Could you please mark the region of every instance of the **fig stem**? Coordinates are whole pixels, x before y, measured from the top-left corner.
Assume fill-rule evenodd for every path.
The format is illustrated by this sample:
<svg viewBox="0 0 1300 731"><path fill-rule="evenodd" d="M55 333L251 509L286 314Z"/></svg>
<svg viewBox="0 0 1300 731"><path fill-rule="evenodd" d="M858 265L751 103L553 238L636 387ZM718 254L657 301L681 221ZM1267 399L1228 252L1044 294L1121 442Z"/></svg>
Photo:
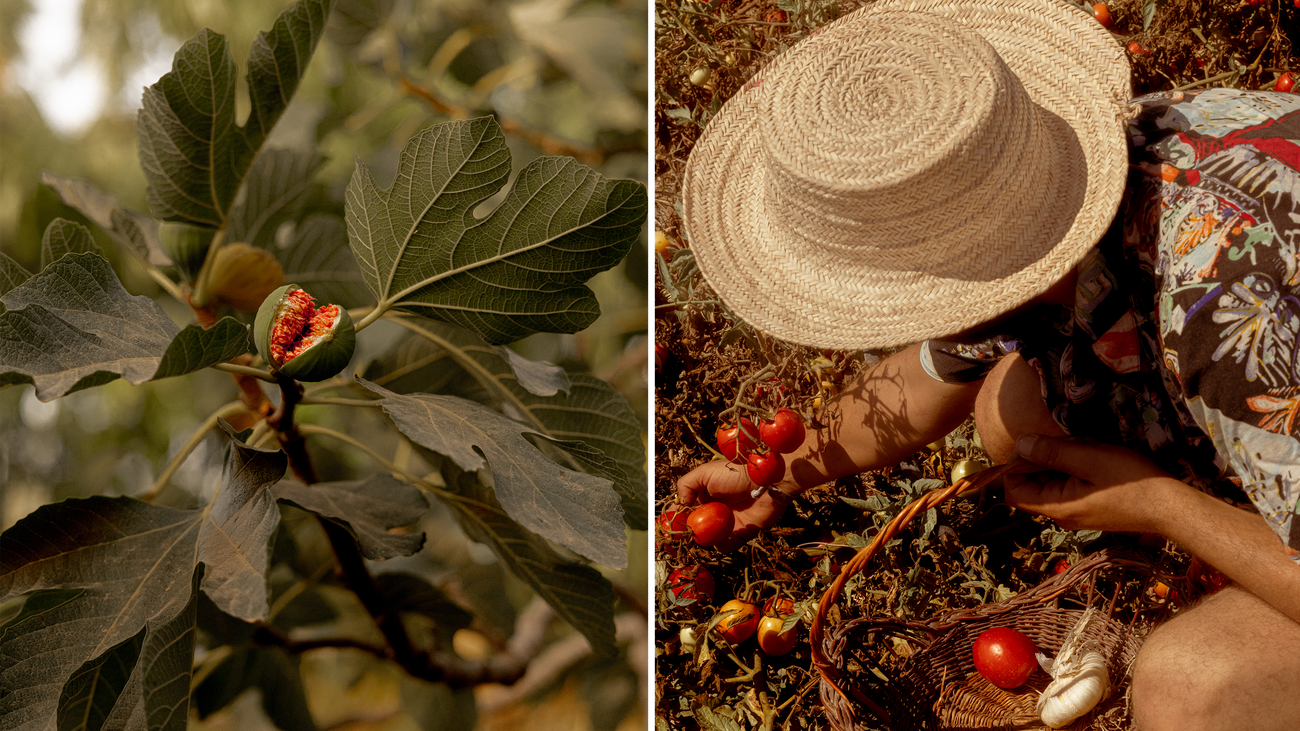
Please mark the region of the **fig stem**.
<svg viewBox="0 0 1300 731"><path fill-rule="evenodd" d="M377 407L381 405L382 399L353 399L334 397L318 397L304 396L299 402L300 405L333 405L367 407Z"/></svg>
<svg viewBox="0 0 1300 731"><path fill-rule="evenodd" d="M214 369L242 375L250 376L271 383L277 383L276 379L269 371L232 363L225 363L224 362L208 366Z"/></svg>
<svg viewBox="0 0 1300 731"><path fill-rule="evenodd" d="M145 502L152 502L169 483L170 479L211 429L215 427L218 419L245 410L244 404L238 400L226 404L214 411L191 435L178 451L161 474L153 484L148 492L138 498Z"/></svg>

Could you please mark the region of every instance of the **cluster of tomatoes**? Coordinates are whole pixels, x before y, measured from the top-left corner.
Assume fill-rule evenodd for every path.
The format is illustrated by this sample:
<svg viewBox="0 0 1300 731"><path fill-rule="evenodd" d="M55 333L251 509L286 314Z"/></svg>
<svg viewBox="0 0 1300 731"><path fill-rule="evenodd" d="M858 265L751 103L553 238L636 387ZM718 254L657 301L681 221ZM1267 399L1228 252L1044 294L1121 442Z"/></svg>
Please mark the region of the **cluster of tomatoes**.
<svg viewBox="0 0 1300 731"><path fill-rule="evenodd" d="M783 455L794 451L803 443L806 431L802 418L793 410L784 408L778 410L771 420L762 420L756 425L749 418L741 418L737 424L725 424L719 427L715 436L718 451L727 459L736 464L744 463L750 480L756 485L763 487L771 486L780 480L786 471Z"/></svg>
<svg viewBox="0 0 1300 731"><path fill-rule="evenodd" d="M718 545L731 535L734 522L733 512L726 504L719 502L709 502L692 509L681 507L671 507L662 512L657 520L658 533L670 543L684 537L689 533L699 545L707 547ZM656 541L656 550L662 550L657 536ZM673 552L670 548L665 552Z"/></svg>
<svg viewBox="0 0 1300 731"><path fill-rule="evenodd" d="M790 622L790 629L785 629L788 619L794 612L793 601L782 597L772 597L764 603L761 614L757 606L741 599L731 599L719 609L717 630L731 645L737 645L756 635L759 648L767 654L774 656L784 655L792 649L797 642L798 621Z"/></svg>

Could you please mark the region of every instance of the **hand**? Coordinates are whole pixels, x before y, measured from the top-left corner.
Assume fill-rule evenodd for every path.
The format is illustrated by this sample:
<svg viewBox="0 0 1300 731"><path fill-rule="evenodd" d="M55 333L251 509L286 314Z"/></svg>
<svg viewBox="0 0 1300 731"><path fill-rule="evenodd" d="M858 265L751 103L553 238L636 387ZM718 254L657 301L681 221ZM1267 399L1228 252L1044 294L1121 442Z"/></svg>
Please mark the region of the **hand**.
<svg viewBox="0 0 1300 731"><path fill-rule="evenodd" d="M700 502L721 501L733 509L735 521L732 537L716 546L721 550L732 550L754 537L759 531L776 523L790 500L778 496L774 499L772 495L777 488L768 488L757 498L751 497L751 493L756 487L748 477L744 466L717 460L698 466L677 481L678 501L684 505L692 505Z"/></svg>
<svg viewBox="0 0 1300 731"><path fill-rule="evenodd" d="M1171 499L1178 487L1188 488L1140 454L1122 447L1025 434L1016 443L1017 454L1030 461L1050 468L1051 472L1009 475L1004 478L1006 500L1009 505L1052 518L1063 528L1070 530L1082 529L1163 533L1161 523L1170 512Z"/></svg>

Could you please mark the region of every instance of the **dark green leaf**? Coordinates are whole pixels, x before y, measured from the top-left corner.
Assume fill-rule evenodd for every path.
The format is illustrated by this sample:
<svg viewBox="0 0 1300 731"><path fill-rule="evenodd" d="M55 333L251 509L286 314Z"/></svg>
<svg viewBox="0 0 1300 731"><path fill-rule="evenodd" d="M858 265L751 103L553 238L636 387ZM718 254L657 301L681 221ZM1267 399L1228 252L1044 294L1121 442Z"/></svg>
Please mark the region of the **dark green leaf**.
<svg viewBox="0 0 1300 731"><path fill-rule="evenodd" d="M121 377L134 384L160 378L183 375L244 353L249 349L247 327L226 316L208 331L192 325L180 331L155 301L143 296L131 296L123 287L108 262L95 253L69 254L0 297L9 310L0 315L0 383L34 383L38 398L46 401L92 386L101 385Z"/></svg>
<svg viewBox="0 0 1300 731"><path fill-rule="evenodd" d="M593 294L583 283L596 273L618 264L638 236L647 209L645 187L633 181L610 181L570 158L541 157L523 169L501 205L483 220L476 219L473 210L503 187L510 171L509 152L498 124L491 118L436 124L411 139L403 150L394 186L380 191L360 161L347 190L346 215L350 243L363 276L382 309L393 307L467 327L492 343L506 343L536 332L577 332L592 323L599 309Z"/></svg>
<svg viewBox="0 0 1300 731"><path fill-rule="evenodd" d="M196 570L191 589L189 603L180 614L168 621L149 622L138 661L122 694L106 722L107 728L146 729L153 731L184 731L188 726L188 709L194 651L197 600L199 594L200 572Z"/></svg>
<svg viewBox="0 0 1300 731"><path fill-rule="evenodd" d="M42 270L66 254L73 253L88 253L103 254L99 246L95 243L89 230L76 222L61 218L54 218L46 228L42 240L41 268Z"/></svg>
<svg viewBox="0 0 1300 731"><path fill-rule="evenodd" d="M490 466L495 495L509 515L531 531L605 565L620 569L627 565L624 534L618 497L608 480L567 469L550 460L524 438L523 434L545 435L485 407L459 397L435 395L398 395L362 380L363 385L385 398L381 406L402 433L419 445L454 460L460 469L473 472Z"/></svg>
<svg viewBox="0 0 1300 731"><path fill-rule="evenodd" d="M261 691L262 706L269 719L282 731L312 731L316 728L307 703L297 661L278 648L245 647L237 650L222 662L195 690L194 702L200 718L205 718L230 704L247 689L255 688Z"/></svg>
<svg viewBox="0 0 1300 731"><path fill-rule="evenodd" d="M137 681L133 676L123 700L137 683L144 711L117 705L122 712L147 713L150 727L163 728L184 720L183 709L167 702L166 686L188 689L191 654L177 649L194 626L196 569L203 564L202 589L223 612L249 621L267 618L265 575L269 556L268 541L280 516L268 487L280 479L287 465L284 453L257 450L232 440L222 479L211 503L201 510L178 510L126 498L92 497L43 506L0 535L0 554L6 558L0 572L0 602L26 593L54 588L84 590L78 596L6 628L0 643L0 686L10 691L0 697L0 727L10 729L45 728L55 715L59 698L70 677L87 663L146 628L141 658L134 673L146 673ZM178 710L180 720L166 714Z"/></svg>
<svg viewBox="0 0 1300 731"><path fill-rule="evenodd" d="M382 574L376 577L376 583L385 597L389 606L399 611L422 615L434 621L440 631L451 632L468 627L473 620L473 616L450 599L440 590L421 577L408 573L394 572Z"/></svg>
<svg viewBox="0 0 1300 731"><path fill-rule="evenodd" d="M425 534L393 534L389 530L415 523L428 508L428 502L420 490L385 473L373 475L363 481L317 483L310 486L290 481L281 482L274 490L277 499L329 519L347 528L356 539L365 557L374 560L413 555L424 545Z"/></svg>
<svg viewBox="0 0 1300 731"><path fill-rule="evenodd" d="M141 261L158 267L169 266L172 262L163 252L160 246L157 221L150 216L121 207L116 197L97 189L80 179L64 178L43 170L41 177L42 183L56 191L66 204L76 209L96 224Z"/></svg>
<svg viewBox="0 0 1300 731"><path fill-rule="evenodd" d="M296 219L301 211L317 170L324 161L323 157L304 151L276 149L267 149L259 154L248 172L244 193L231 210L227 224L226 241L242 242L271 250L275 250L277 230L282 223Z"/></svg>
<svg viewBox="0 0 1300 731"><path fill-rule="evenodd" d="M88 661L71 676L64 688L58 704L59 711L58 728L96 730L101 729L126 686L139 658L145 635L143 627L139 632L98 657Z"/></svg>
<svg viewBox="0 0 1300 731"><path fill-rule="evenodd" d="M1144 0L1142 10L1143 30L1144 32L1148 30L1154 17L1156 10L1156 0Z"/></svg>
<svg viewBox="0 0 1300 731"><path fill-rule="evenodd" d="M346 228L342 220L335 215L313 214L296 223L287 246L273 250L284 269L286 282L296 283L319 301L332 303L348 308L361 306L370 301L369 294L348 244Z"/></svg>
<svg viewBox="0 0 1300 731"><path fill-rule="evenodd" d="M145 90L137 126L141 163L148 184L147 193L151 207L161 218L211 227L222 227L258 150L291 99L322 32L333 0L302 0L281 14L270 32L259 34L250 52L247 75L252 109L244 128L235 125L236 68L224 37L206 28L188 41L175 55L173 69Z"/></svg>
<svg viewBox="0 0 1300 731"><path fill-rule="evenodd" d="M470 538L490 547L515 576L531 586L557 613L585 636L597 655L611 656L616 653L613 608L615 596L611 583L592 567L564 560L540 537L522 526L504 511L491 490L483 486L474 473L461 471L452 460L439 460L447 488L466 500L444 500Z"/></svg>
<svg viewBox="0 0 1300 731"><path fill-rule="evenodd" d="M226 362L252 349L248 326L227 315L207 330L195 324L187 326L175 336L165 351L151 380L188 374L217 363Z"/></svg>
<svg viewBox="0 0 1300 731"><path fill-rule="evenodd" d="M0 297L17 287L31 277L30 273L16 261L0 251ZM4 312L4 307L0 304L0 313Z"/></svg>

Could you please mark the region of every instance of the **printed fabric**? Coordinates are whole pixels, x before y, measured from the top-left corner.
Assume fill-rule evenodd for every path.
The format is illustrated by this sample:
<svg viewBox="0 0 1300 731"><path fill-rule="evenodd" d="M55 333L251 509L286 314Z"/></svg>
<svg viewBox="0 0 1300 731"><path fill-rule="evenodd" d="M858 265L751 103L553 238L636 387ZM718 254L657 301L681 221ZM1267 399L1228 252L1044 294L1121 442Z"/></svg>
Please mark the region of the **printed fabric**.
<svg viewBox="0 0 1300 731"><path fill-rule="evenodd" d="M1161 92L1134 100L1141 112L1129 122L1130 176L1115 224L1079 265L1075 308L1040 306L1031 325L975 346L929 341L922 360L931 376L950 383L977 380L1004 354L1018 351L1040 374L1045 399L1056 421L1070 434L1123 444L1143 453L1185 482L1228 498L1250 501L1300 562L1300 328L1300 94L1216 89L1195 92Z"/></svg>

